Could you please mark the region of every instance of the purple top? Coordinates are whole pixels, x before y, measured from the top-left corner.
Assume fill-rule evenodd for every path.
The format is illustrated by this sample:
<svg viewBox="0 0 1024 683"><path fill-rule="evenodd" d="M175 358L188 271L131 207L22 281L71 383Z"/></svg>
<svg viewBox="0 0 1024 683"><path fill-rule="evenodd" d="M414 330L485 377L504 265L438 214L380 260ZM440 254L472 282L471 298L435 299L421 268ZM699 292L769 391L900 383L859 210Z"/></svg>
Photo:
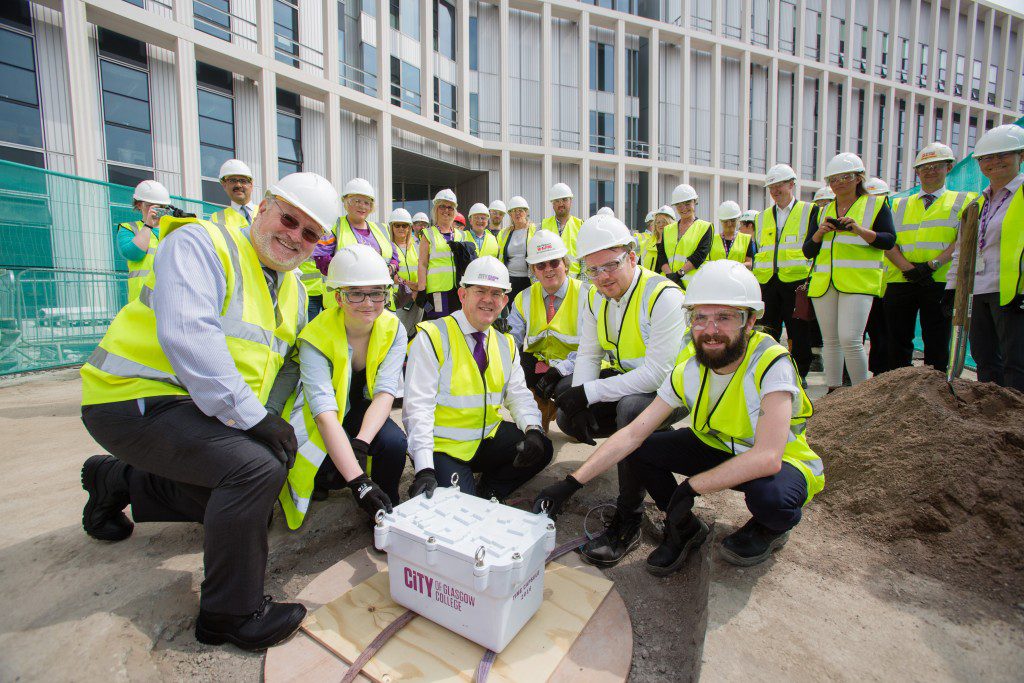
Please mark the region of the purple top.
<svg viewBox="0 0 1024 683"><path fill-rule="evenodd" d="M312 256L314 262L319 270L325 275L336 251L337 239L334 234L327 234L315 247ZM369 246L379 253L381 253L380 247L369 227L360 229L349 225L358 243ZM391 246L392 256L388 262L390 273L395 274L399 268L399 261L397 248L392 241Z"/></svg>

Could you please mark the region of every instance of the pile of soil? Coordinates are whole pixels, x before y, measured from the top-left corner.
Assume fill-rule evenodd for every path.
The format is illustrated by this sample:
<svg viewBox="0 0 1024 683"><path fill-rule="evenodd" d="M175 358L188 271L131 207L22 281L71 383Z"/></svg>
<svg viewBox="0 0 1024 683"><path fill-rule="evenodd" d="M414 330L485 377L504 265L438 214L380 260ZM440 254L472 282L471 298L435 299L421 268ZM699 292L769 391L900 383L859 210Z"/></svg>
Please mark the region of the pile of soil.
<svg viewBox="0 0 1024 683"><path fill-rule="evenodd" d="M826 488L819 496L839 530L857 530L885 544L901 566L992 597L1019 603L1024 597L1024 394L991 384L956 380L951 391L943 374L925 366L896 370L816 400L808 431L810 445L824 460Z"/></svg>

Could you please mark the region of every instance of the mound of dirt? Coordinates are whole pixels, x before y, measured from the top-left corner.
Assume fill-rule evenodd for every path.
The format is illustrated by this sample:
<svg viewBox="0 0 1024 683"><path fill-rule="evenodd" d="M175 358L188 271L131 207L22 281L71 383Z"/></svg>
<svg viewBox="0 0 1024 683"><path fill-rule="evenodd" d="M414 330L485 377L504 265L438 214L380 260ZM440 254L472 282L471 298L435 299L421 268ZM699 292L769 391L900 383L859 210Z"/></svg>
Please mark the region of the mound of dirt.
<svg viewBox="0 0 1024 683"><path fill-rule="evenodd" d="M1024 597L1024 394L990 384L959 380L954 383L955 397L941 372L917 366L893 371L817 400L808 430L810 444L825 462L826 489L819 496L839 528L859 531L885 544L902 566L998 599L1020 602Z"/></svg>

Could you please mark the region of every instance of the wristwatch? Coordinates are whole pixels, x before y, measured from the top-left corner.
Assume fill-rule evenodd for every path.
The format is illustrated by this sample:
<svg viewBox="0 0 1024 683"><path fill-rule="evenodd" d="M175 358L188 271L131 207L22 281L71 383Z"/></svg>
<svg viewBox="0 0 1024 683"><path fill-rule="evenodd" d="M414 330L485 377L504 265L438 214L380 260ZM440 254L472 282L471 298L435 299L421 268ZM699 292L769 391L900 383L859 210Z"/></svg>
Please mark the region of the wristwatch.
<svg viewBox="0 0 1024 683"><path fill-rule="evenodd" d="M928 266L934 271L936 271L942 266L941 262L937 259L933 259L928 262Z"/></svg>

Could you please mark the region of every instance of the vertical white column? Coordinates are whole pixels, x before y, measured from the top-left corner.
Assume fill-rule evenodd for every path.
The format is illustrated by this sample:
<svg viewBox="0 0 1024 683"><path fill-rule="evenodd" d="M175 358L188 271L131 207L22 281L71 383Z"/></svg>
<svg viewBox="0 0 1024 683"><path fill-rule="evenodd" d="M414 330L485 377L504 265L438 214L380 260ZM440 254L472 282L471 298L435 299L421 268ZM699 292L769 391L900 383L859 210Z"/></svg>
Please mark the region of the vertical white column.
<svg viewBox="0 0 1024 683"><path fill-rule="evenodd" d="M257 40L258 52L265 57L272 60L275 59L274 16L274 0L256 0L257 4L257 13L258 17L257 22L258 39ZM275 169L276 167L276 156L275 158Z"/></svg>
<svg viewBox="0 0 1024 683"><path fill-rule="evenodd" d="M939 60L940 36L939 37L941 8L934 2L932 5L932 16L931 29L928 35L927 43L929 47L928 81L927 88L932 92L936 92L936 86L938 70L940 65ZM931 111L934 111L934 101L932 101Z"/></svg>
<svg viewBox="0 0 1024 683"><path fill-rule="evenodd" d="M793 128L791 139L793 144L792 159L792 166L796 170L798 179L803 179L803 119L804 103L803 99L804 77L804 66L801 62L797 68L794 78L794 103L792 120Z"/></svg>
<svg viewBox="0 0 1024 683"><path fill-rule="evenodd" d="M589 156L585 154L581 159L579 168L580 186L576 193L578 205L577 206L578 215L585 219L591 215L590 208L590 167Z"/></svg>
<svg viewBox="0 0 1024 683"><path fill-rule="evenodd" d="M342 177L342 155L345 153L342 148L341 129L340 123L341 109L339 96L327 91L324 95L326 158L326 178L337 188L341 188L347 179ZM390 186L378 186L377 198L378 218L382 221L384 217L380 212L385 201L385 197L390 195ZM378 137L380 133L380 123L378 123ZM381 158L378 154L378 163L381 163Z"/></svg>
<svg viewBox="0 0 1024 683"><path fill-rule="evenodd" d="M540 60L541 74L541 88L539 105L541 110L542 145L547 148L551 146L552 134L553 87L552 70L553 66L552 53L552 19L550 3L546 2L542 4L541 21L541 56ZM545 191L549 185L545 185Z"/></svg>
<svg viewBox="0 0 1024 683"><path fill-rule="evenodd" d="M390 214L392 206L393 179L392 170L392 114L388 111L383 111L377 121L377 147L378 167L377 210L379 220L384 221ZM379 15L378 21L382 20Z"/></svg>
<svg viewBox="0 0 1024 683"><path fill-rule="evenodd" d="M202 194L199 129L198 120L198 104L195 49L194 44L179 37L175 42L175 59L176 87L179 103L177 111L182 179L182 192L186 196L199 198Z"/></svg>
<svg viewBox="0 0 1024 683"><path fill-rule="evenodd" d="M920 69L919 59L918 38L920 28L919 26L921 19L921 2L913 4L913 12L911 22L909 40L909 56L907 69L908 71L908 82L911 87L919 87L918 82L918 73ZM933 9L937 12L937 7Z"/></svg>
<svg viewBox="0 0 1024 683"><path fill-rule="evenodd" d="M710 116L710 166L717 168L721 166L721 140L722 114L721 97L714 93L709 93L711 107ZM721 47L720 43L716 42L712 51L712 84L722 84Z"/></svg>
<svg viewBox="0 0 1024 683"><path fill-rule="evenodd" d="M976 29L978 18L978 4L975 2L970 4L968 11L968 20L967 24L968 38L968 44L965 59L965 74L964 78L965 82L963 96L968 101L972 101L974 61L976 47ZM967 140L966 129L967 121L965 118L964 139ZM983 73L981 80L985 79Z"/></svg>
<svg viewBox="0 0 1024 683"><path fill-rule="evenodd" d="M338 39L339 24L338 19L338 6L336 1L321 3L323 34L322 42L323 48L323 76L330 84L336 84L340 82L340 60L341 56L339 52ZM377 22L382 21L379 16Z"/></svg>
<svg viewBox="0 0 1024 683"><path fill-rule="evenodd" d="M561 177L556 181L553 178L553 161L550 153L545 153L542 158L541 201L542 201L541 208L536 211L536 215L540 217L546 216L550 208L547 200L548 190L555 182L562 182ZM536 222L540 223L541 218L535 218Z"/></svg>
<svg viewBox="0 0 1024 683"><path fill-rule="evenodd" d="M1012 88L1006 73L1006 69L1000 69L997 77L998 79L996 95L996 106L1002 109L1004 105L1007 94L1013 92ZM1010 38L1012 31L1013 19L1010 15L1006 15L1006 20L1002 28L1003 40L1002 53L1002 57L999 63L1003 65L1009 65L1010 61Z"/></svg>
<svg viewBox="0 0 1024 683"><path fill-rule="evenodd" d="M798 57L803 57L804 44L805 18L805 0L796 0L795 34L794 41L794 54Z"/></svg>
<svg viewBox="0 0 1024 683"><path fill-rule="evenodd" d="M422 115L430 121L434 120L433 110L434 106L434 51L433 42L434 20L433 15L435 3L431 0L420 0L420 17L421 23L420 34L421 85L420 90Z"/></svg>
<svg viewBox="0 0 1024 683"><path fill-rule="evenodd" d="M377 14L376 30L377 52L378 96L386 105L391 101L390 91L391 85L390 61L391 53L390 45L391 41L390 16L389 0L377 0Z"/></svg>
<svg viewBox="0 0 1024 683"><path fill-rule="evenodd" d="M500 71L499 75L501 99L500 118L500 139L503 144L509 143L509 116L510 100L509 19L509 0L500 0L499 7L499 29ZM503 196L507 200L507 174L502 172Z"/></svg>
<svg viewBox="0 0 1024 683"><path fill-rule="evenodd" d="M821 39L820 43L821 47L820 62L826 65L830 65L831 31L831 8L832 0L823 0L821 23Z"/></svg>
<svg viewBox="0 0 1024 683"><path fill-rule="evenodd" d="M751 99L751 55L749 51L744 51L742 63L741 84L741 91L740 122L740 143L739 147L740 153L740 169L745 172L749 169L750 153L750 110L749 103ZM741 183L746 188L747 182ZM746 189L742 190L745 197ZM745 21L745 26L750 22Z"/></svg>
<svg viewBox="0 0 1024 683"><path fill-rule="evenodd" d="M889 42L888 46L889 56L889 69L886 79L892 82L896 82L896 73L898 65L902 58L902 54L899 45L899 14L900 0L889 0L890 13L889 22Z"/></svg>
<svg viewBox="0 0 1024 683"><path fill-rule="evenodd" d="M845 78L844 85L844 90L845 96L844 100L845 110L843 117L841 135L841 152L850 152L854 151L853 139L856 129L856 122L854 119L856 109L854 99L854 87L852 76L848 74Z"/></svg>
<svg viewBox="0 0 1024 683"><path fill-rule="evenodd" d="M500 177L501 197L506 203L512 194L511 185L511 162L509 149L505 148L500 151Z"/></svg>
<svg viewBox="0 0 1024 683"><path fill-rule="evenodd" d="M622 220L626 218L625 188L626 184L626 169L625 162L620 160L615 164L615 182L614 205L615 214Z"/></svg>
<svg viewBox="0 0 1024 683"><path fill-rule="evenodd" d="M995 10L991 8L986 12L984 50L982 60L982 65L979 91L979 100L982 105L988 107L988 73L992 55L994 38ZM984 130L984 121L979 121L979 132ZM997 100L996 104L998 107L999 103Z"/></svg>
<svg viewBox="0 0 1024 683"><path fill-rule="evenodd" d="M188 2L180 1L174 3L173 12L173 16L175 21L185 26L192 27L193 25L193 2Z"/></svg>
<svg viewBox="0 0 1024 683"><path fill-rule="evenodd" d="M625 145L627 135L625 121L626 62L625 41L625 22L621 19L616 22L615 33L614 59L615 63L614 75L615 101L614 111L615 121L615 138L614 143L615 155L622 157L625 153ZM618 194L618 182L616 188ZM619 212L619 206L615 207Z"/></svg>
<svg viewBox="0 0 1024 683"><path fill-rule="evenodd" d="M652 28L650 33L648 55L648 132L649 158L653 161L657 161L660 157L660 31L656 28Z"/></svg>
<svg viewBox="0 0 1024 683"><path fill-rule="evenodd" d="M470 76L469 49L470 40L469 31L469 23L470 13L469 0L457 0L457 6L456 11L458 36L456 48L456 63L458 71L457 84L457 99L454 105L456 109L457 128L464 133L469 133L470 108L469 104Z"/></svg>
<svg viewBox="0 0 1024 683"><path fill-rule="evenodd" d="M64 43L64 52L70 85L69 92L75 171L79 176L99 179L105 177L101 161L100 133L102 129L99 117L98 88L90 71L91 60L89 48L85 4L80 0L64 0L61 9L64 30L60 32Z"/></svg>
<svg viewBox="0 0 1024 683"><path fill-rule="evenodd" d="M680 141L680 158L687 170L690 163L690 130L691 108L689 93L691 78L691 52L690 47L691 43L689 33L683 38L680 80L680 124L681 128Z"/></svg>
<svg viewBox="0 0 1024 683"><path fill-rule="evenodd" d="M578 90L578 105L580 144L580 149L586 154L590 148L589 112L590 108L589 100L590 90L589 56L590 52L590 30L589 13L585 10L581 10L578 21L579 57ZM581 166L581 184L582 182L582 164Z"/></svg>
<svg viewBox="0 0 1024 683"><path fill-rule="evenodd" d="M264 176L262 180L262 187L266 188L278 178L277 125L276 102L276 73L265 68L260 70L260 78L258 86L260 102L259 117L263 143L262 154L262 167Z"/></svg>
<svg viewBox="0 0 1024 683"><path fill-rule="evenodd" d="M876 49L877 35L878 0L871 0L866 44L867 48L866 71L867 76L871 77L875 76Z"/></svg>
<svg viewBox="0 0 1024 683"><path fill-rule="evenodd" d="M960 0L950 0L949 21L949 28L950 34L946 59L946 71L947 75L946 90L946 95L951 99L955 97L956 63ZM947 128L952 128L952 112L947 110ZM932 4L938 11L938 3ZM951 106L946 108L951 111Z"/></svg>
<svg viewBox="0 0 1024 683"><path fill-rule="evenodd" d="M769 74L767 98L767 120L768 130L766 156L768 167L774 165L777 161L778 102L778 87L779 63L777 57L772 57Z"/></svg>
<svg viewBox="0 0 1024 683"><path fill-rule="evenodd" d="M902 151L898 144L898 133L896 129L898 120L897 113L897 93L894 86L889 86L886 91L887 104L885 113L886 117L884 136L882 143L883 154L882 165L882 179L889 183L893 182L895 170L895 160ZM904 138L904 148L913 147L908 144L909 136L909 125L905 125ZM905 124L909 119L908 112L905 112Z"/></svg>
<svg viewBox="0 0 1024 683"><path fill-rule="evenodd" d="M769 30L769 38L768 43L769 49L775 52L779 51L780 2L771 2L771 16Z"/></svg>
<svg viewBox="0 0 1024 683"><path fill-rule="evenodd" d="M829 104L830 74L829 70L823 70L819 84L818 119L816 123L818 134L818 146L816 154L816 171L814 181L819 181L823 176L824 166L827 161L826 152L832 142L828 137Z"/></svg>
<svg viewBox="0 0 1024 683"><path fill-rule="evenodd" d="M862 158L868 170L868 175L874 175L875 162L874 163L878 148L873 145L874 137L874 123L876 115L875 94L875 85L873 80L868 80L866 84L864 115L864 119L863 153Z"/></svg>

